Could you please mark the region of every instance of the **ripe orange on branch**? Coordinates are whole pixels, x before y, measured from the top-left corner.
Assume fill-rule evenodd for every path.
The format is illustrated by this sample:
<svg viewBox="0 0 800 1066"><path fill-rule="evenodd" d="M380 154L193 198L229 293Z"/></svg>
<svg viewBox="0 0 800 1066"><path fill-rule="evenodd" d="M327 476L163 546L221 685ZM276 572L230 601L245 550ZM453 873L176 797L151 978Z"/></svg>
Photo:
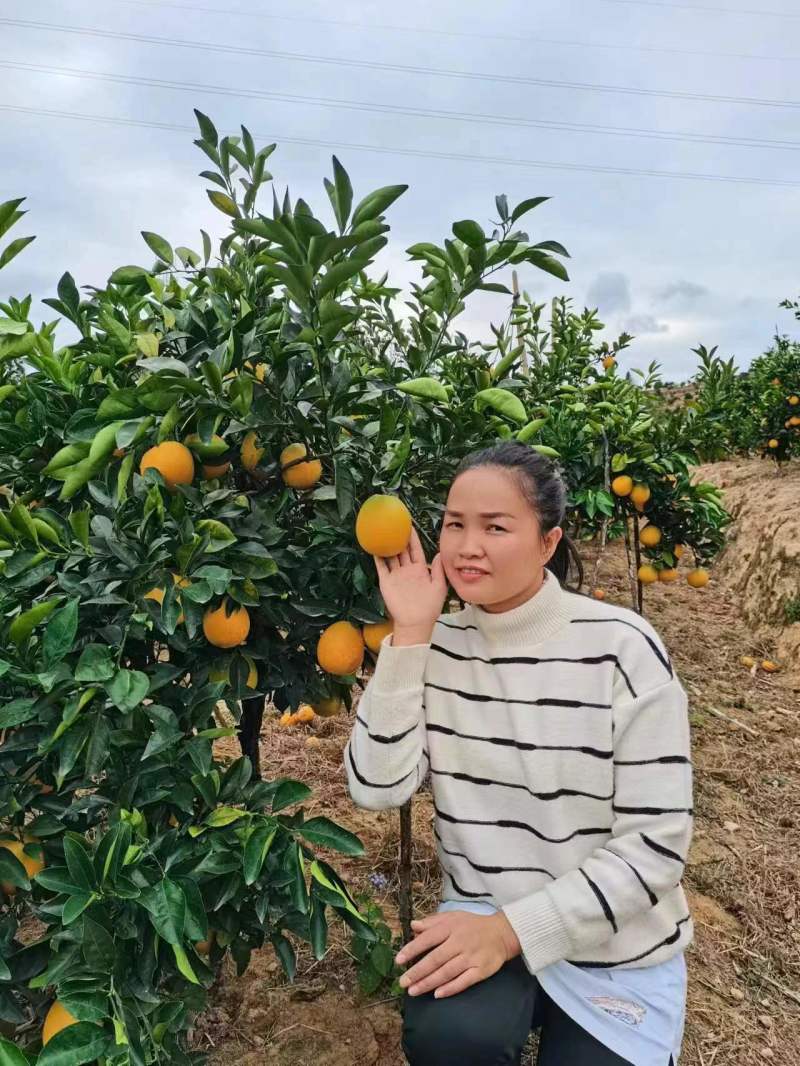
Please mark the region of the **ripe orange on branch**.
<svg viewBox="0 0 800 1066"><path fill-rule="evenodd" d="M664 568L658 572L659 581L665 583L671 583L678 579L679 575L678 570L674 568Z"/></svg>
<svg viewBox="0 0 800 1066"><path fill-rule="evenodd" d="M325 672L339 676L355 674L362 664L364 653L364 643L361 631L349 622L342 620L327 627L320 636L317 646L317 660L320 666Z"/></svg>
<svg viewBox="0 0 800 1066"><path fill-rule="evenodd" d="M303 458L308 454L306 445L302 443L293 443L282 450L280 457L280 462L283 480L288 486L298 489L307 489L313 487L320 479L322 475L322 463L316 459L305 462L297 462L292 466L286 468L289 463Z"/></svg>
<svg viewBox="0 0 800 1066"><path fill-rule="evenodd" d="M662 534L660 529L653 525L648 525L640 532L640 542L643 546L652 548L657 546L660 542L662 538Z"/></svg>
<svg viewBox="0 0 800 1066"><path fill-rule="evenodd" d="M242 465L247 471L252 472L260 461L264 453L264 448L259 446L255 431L250 431L246 435L242 443L241 450L241 457Z"/></svg>
<svg viewBox="0 0 800 1066"><path fill-rule="evenodd" d="M362 633L365 644L373 653L377 654L380 650L381 644L386 635L393 631L393 623L389 620L378 623L365 624L362 628Z"/></svg>
<svg viewBox="0 0 800 1066"><path fill-rule="evenodd" d="M611 484L612 491L619 497L626 497L630 495L633 489L634 485L632 478L626 475L620 475L613 480Z"/></svg>
<svg viewBox="0 0 800 1066"><path fill-rule="evenodd" d="M381 557L397 556L408 546L412 529L412 519L407 507L398 497L384 494L376 494L369 497L360 508L356 520L355 531L358 542L362 549L370 554Z"/></svg>
<svg viewBox="0 0 800 1066"><path fill-rule="evenodd" d="M651 497L651 490L647 485L641 484L635 484L630 494L630 499L638 509L642 509Z"/></svg>
<svg viewBox="0 0 800 1066"><path fill-rule="evenodd" d="M644 564L639 567L637 574L638 580L644 585L655 583L659 580L658 571L651 564Z"/></svg>
<svg viewBox="0 0 800 1066"><path fill-rule="evenodd" d="M342 701L339 697L326 697L319 700L312 705L316 715L323 718L337 716L344 710L344 705Z"/></svg>
<svg viewBox="0 0 800 1066"><path fill-rule="evenodd" d="M202 467L202 472L204 480L209 480L224 476L230 468L230 462L226 462L218 465L210 465L204 464Z"/></svg>
<svg viewBox="0 0 800 1066"><path fill-rule="evenodd" d="M143 456L140 465L140 472L143 476L147 469L157 469L162 476L167 486L171 491L175 489L177 485L189 484L193 481L195 469L192 455L188 448L176 441L165 441L147 450Z"/></svg>
<svg viewBox="0 0 800 1066"><path fill-rule="evenodd" d="M226 614L226 602L224 602L216 609L209 608L205 613L203 619L203 630L207 640L213 645L220 648L231 648L244 643L250 631L250 618L249 613L245 607L239 606L230 614Z"/></svg>
<svg viewBox="0 0 800 1066"><path fill-rule="evenodd" d="M78 1019L73 1016L57 999L49 1009L44 1021L42 1035L42 1044L45 1045L55 1036L64 1029L78 1023Z"/></svg>

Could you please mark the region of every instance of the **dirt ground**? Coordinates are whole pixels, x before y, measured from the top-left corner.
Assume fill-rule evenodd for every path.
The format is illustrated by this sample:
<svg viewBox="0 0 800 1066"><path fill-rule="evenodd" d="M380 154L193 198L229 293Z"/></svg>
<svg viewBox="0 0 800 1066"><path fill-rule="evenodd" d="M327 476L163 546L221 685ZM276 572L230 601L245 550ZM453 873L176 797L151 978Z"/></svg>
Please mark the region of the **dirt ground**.
<svg viewBox="0 0 800 1066"><path fill-rule="evenodd" d="M685 881L696 926L696 938L688 953L690 983L682 1066L797 1066L800 1060L800 683L789 669L773 675L741 666L740 657L777 658L783 632L764 618L747 621L742 611L744 585L754 599L759 579L777 589L781 577L770 572L754 574L751 557L762 541L775 535L774 518L762 506L774 474L757 460L702 469L703 476L731 489L731 504L739 518L730 547L705 591L692 590L684 581L645 590L645 612L666 641L691 701L697 820ZM333 923L330 949L321 962L301 951L294 985L286 984L271 947L255 954L250 970L239 980L226 968L211 996L213 1005L195 1026L194 1046L208 1050L212 1066L262 1066L403 1066L397 1000L359 998L346 932ZM347 796L341 753L352 719L337 718L287 731L277 728L275 716L267 716L262 737L264 775L297 777L315 787L308 810L327 814L358 833L367 848L363 859L333 859L356 892L368 889L370 874L383 873L388 887L375 895L396 929L398 813L356 810ZM435 908L438 887L429 796L423 792L414 799L414 912L424 915ZM614 543L601 560L599 583L611 601L630 605L623 547ZM787 505L800 501L799 463L780 480ZM773 566L785 561L790 545L780 552L761 554ZM305 745L310 734L321 738L317 748ZM524 1062L535 1060L533 1038Z"/></svg>

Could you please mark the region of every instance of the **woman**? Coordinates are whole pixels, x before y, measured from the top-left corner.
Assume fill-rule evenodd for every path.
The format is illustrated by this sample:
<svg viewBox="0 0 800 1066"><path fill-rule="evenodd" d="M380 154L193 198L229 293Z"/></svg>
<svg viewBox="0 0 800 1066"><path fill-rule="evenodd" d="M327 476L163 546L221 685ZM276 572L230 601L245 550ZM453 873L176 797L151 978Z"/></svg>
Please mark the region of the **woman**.
<svg viewBox="0 0 800 1066"><path fill-rule="evenodd" d="M444 877L439 911L413 923L414 937L398 954L405 996L403 1046L411 1066L497 1066L518 1063L531 1027L541 1027L539 1066L665 1066L677 1062L682 1037L686 981L683 952L692 939L692 923L680 880L691 837L692 793L687 699L660 639L648 622L627 609L580 596L563 588L574 550L562 533L567 492L555 466L527 446L508 441L466 457L450 486L437 554L429 569L416 531L401 556L375 560L383 598L394 623L361 702L345 755L350 792L357 805L377 809L401 806L431 773L437 850ZM460 612L441 615L449 583L466 606Z"/></svg>

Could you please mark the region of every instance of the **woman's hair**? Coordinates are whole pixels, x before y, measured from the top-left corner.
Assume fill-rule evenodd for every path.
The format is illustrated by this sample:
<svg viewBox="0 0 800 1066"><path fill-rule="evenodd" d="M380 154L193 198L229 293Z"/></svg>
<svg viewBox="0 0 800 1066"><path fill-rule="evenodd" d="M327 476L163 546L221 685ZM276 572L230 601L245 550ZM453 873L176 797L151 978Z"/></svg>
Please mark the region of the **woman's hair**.
<svg viewBox="0 0 800 1066"><path fill-rule="evenodd" d="M487 466L497 467L510 471L524 497L538 517L543 535L558 526L563 527L566 509L567 489L559 469L553 461L537 452L527 444L515 441L504 441L471 453L463 458L456 470L454 479L469 470ZM575 545L565 532L546 566L554 574L561 584L567 586L571 570L574 574L574 582L570 587L575 591L580 590L584 577L583 565Z"/></svg>

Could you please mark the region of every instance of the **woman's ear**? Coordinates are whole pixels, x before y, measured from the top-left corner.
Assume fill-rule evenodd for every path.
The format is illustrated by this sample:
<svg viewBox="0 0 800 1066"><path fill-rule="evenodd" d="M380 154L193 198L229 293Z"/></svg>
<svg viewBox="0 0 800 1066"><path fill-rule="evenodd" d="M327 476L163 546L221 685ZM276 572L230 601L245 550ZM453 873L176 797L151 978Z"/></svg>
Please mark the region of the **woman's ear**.
<svg viewBox="0 0 800 1066"><path fill-rule="evenodd" d="M544 553L543 563L547 564L555 553L557 547L563 536L563 530L560 526L556 526L545 534L543 535Z"/></svg>

